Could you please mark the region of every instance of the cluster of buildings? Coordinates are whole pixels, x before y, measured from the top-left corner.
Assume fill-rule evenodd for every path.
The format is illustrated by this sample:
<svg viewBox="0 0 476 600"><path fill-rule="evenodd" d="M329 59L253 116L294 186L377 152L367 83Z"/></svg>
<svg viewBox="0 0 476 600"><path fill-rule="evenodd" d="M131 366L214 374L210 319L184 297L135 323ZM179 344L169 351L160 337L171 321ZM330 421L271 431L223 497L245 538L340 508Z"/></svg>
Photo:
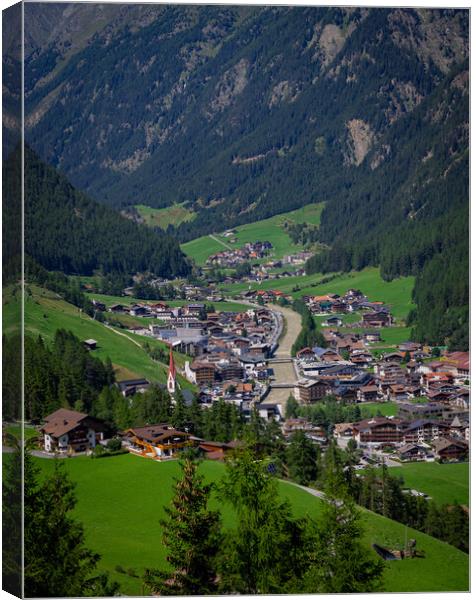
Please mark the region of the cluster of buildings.
<svg viewBox="0 0 476 600"><path fill-rule="evenodd" d="M270 303L279 301L280 299L284 299L290 302L293 300L292 296L283 292L279 290L266 290L260 289L258 290L249 290L245 291L240 294L240 298L248 301L262 303Z"/></svg>
<svg viewBox="0 0 476 600"><path fill-rule="evenodd" d="M428 418L410 419L402 416L392 417L375 417L354 423L341 423L336 425L334 433L336 438L347 439L353 438L361 448L384 449L403 461L412 460L418 460L439 459L443 461L467 459L469 452L469 420L452 415L451 411L446 411L443 418Z"/></svg>
<svg viewBox="0 0 476 600"><path fill-rule="evenodd" d="M209 256L206 262L207 266L216 266L224 268L233 268L241 264L258 260L266 257L273 247L270 241L257 241L255 242L249 242L238 248L231 248L218 253L213 254Z"/></svg>
<svg viewBox="0 0 476 600"><path fill-rule="evenodd" d="M261 308L239 313L220 313L213 319L202 323L200 347L192 354L193 360L185 362L184 376L198 387L201 401L207 404L221 397L236 404L244 411L248 411L253 403L258 402L267 390L269 375L267 360L276 348L281 326L275 314L267 309ZM176 343L171 336L168 341L175 347ZM177 336L182 333L177 330Z"/></svg>
<svg viewBox="0 0 476 600"><path fill-rule="evenodd" d="M341 315L361 311L361 322L357 325L360 327L374 327L378 328L391 326L394 322L389 308L381 302L370 302L366 296L359 290L355 289L350 289L342 296L335 294L329 294L317 296L304 296L303 299L313 315L330 315L329 319L322 325L341 327L343 324L342 319L331 315Z"/></svg>
<svg viewBox="0 0 476 600"><path fill-rule="evenodd" d="M394 352L384 354L377 358L366 350L362 340L351 336L335 334L331 348L307 348L298 353L297 362L299 371L302 376L295 384L294 395L299 402L305 404L317 403L329 394L346 404L382 403L393 402L397 405L397 417L377 417L354 423L343 423L336 426L335 435L340 438L354 438L362 447L392 447L401 460L431 458L446 460L466 458L468 454L470 393L469 388L469 352L446 352L437 360L432 359L430 354L418 344L404 343ZM345 351L346 360L342 355Z"/></svg>
<svg viewBox="0 0 476 600"><path fill-rule="evenodd" d="M297 355L297 367L301 378L297 381L294 393L297 399L304 403L313 402L330 394L347 403L360 402L417 402L420 397L431 404L443 404L453 410L469 411L469 354L465 352L446 353L439 360L432 360L430 354L418 344L404 342L396 351L385 353L377 357L366 348L364 341L357 336L334 333L332 339L332 343L326 348L315 347L302 349Z"/></svg>
<svg viewBox="0 0 476 600"><path fill-rule="evenodd" d="M114 432L101 420L80 412L61 408L45 418L44 423L40 428L43 450L49 454L72 455L93 452L98 445L106 446L107 440L113 435L121 440L123 448L134 454L158 460L165 460L177 457L180 452L189 447L198 447L204 456L210 459L219 459L224 458L225 454L238 446L240 442L221 443L203 440L194 436L187 432L178 430L166 423L161 423L127 429L126 431Z"/></svg>

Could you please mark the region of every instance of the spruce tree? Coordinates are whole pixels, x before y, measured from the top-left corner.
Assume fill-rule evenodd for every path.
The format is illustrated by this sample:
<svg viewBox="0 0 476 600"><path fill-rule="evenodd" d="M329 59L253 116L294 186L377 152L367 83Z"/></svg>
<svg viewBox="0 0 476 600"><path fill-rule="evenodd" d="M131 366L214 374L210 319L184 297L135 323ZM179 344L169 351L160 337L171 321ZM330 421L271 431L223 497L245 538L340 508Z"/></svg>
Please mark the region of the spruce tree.
<svg viewBox="0 0 476 600"><path fill-rule="evenodd" d="M178 430L182 430L186 427L187 423L187 412L185 402L182 394L180 390L177 390L175 394L175 404L173 405L173 409L171 421L172 425Z"/></svg>
<svg viewBox="0 0 476 600"><path fill-rule="evenodd" d="M317 449L313 442L307 438L303 431L297 431L291 435L290 442L286 450L286 463L288 467L289 477L301 485L307 485L317 479Z"/></svg>
<svg viewBox="0 0 476 600"><path fill-rule="evenodd" d="M290 394L286 402L285 409L285 418L288 419L293 418L297 418L298 414L299 404L292 394Z"/></svg>
<svg viewBox="0 0 476 600"><path fill-rule="evenodd" d="M214 563L221 541L219 512L209 511L207 506L212 486L203 484L203 477L197 473L197 463L188 458L182 463L183 477L176 485L171 507L165 507L168 519L160 521L163 531L163 542L167 550L167 561L172 568L170 571L151 569L147 570L144 577L144 583L153 594L170 595L206 595L216 591L217 583Z"/></svg>
<svg viewBox="0 0 476 600"><path fill-rule="evenodd" d="M226 533L219 564L220 591L226 593L254 594L295 592L300 591L302 577L309 563L310 549L313 544L312 535L306 519L293 519L289 502L280 500L276 479L272 477L264 461L256 460L256 456L247 449L236 454L227 464L227 471L219 489L220 498L232 506L236 514L237 522L236 528Z"/></svg>

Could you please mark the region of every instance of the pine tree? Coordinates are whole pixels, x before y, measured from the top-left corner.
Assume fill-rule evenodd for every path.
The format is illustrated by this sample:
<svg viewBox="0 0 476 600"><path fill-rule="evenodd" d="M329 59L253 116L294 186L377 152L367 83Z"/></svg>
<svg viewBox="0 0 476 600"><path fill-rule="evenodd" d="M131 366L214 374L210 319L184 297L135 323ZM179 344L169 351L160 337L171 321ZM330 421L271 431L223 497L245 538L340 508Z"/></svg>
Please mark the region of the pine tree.
<svg viewBox="0 0 476 600"><path fill-rule="evenodd" d="M287 399L285 409L285 418L288 419L293 418L297 418L298 416L298 411L299 405L297 401L292 394Z"/></svg>
<svg viewBox="0 0 476 600"><path fill-rule="evenodd" d="M289 477L301 485L307 485L317 479L317 450L312 441L308 439L303 431L297 431L291 435L290 442L286 450L286 462L289 472Z"/></svg>
<svg viewBox="0 0 476 600"><path fill-rule="evenodd" d="M212 486L203 484L203 477L197 474L197 463L187 458L182 465L183 477L176 485L171 507L165 507L169 519L161 521L163 532L163 542L167 549L167 560L173 570L167 571L152 569L146 571L144 581L152 593L164 595L204 595L213 593L217 587L214 563L220 544L220 513L208 510L207 506Z"/></svg>
<svg viewBox="0 0 476 600"><path fill-rule="evenodd" d="M21 583L22 561L21 551L22 537L22 463L20 447L20 442L16 440L9 441L8 445L16 442L17 450L10 455L5 455L3 461L2 509L2 562L2 579L3 589L16 596L21 597ZM29 464L25 462L25 480L28 476Z"/></svg>
<svg viewBox="0 0 476 600"><path fill-rule="evenodd" d="M185 402L182 394L180 390L177 390L175 394L175 403L173 407L171 422L174 427L179 430L183 430L187 424L187 414Z"/></svg>
<svg viewBox="0 0 476 600"><path fill-rule="evenodd" d="M194 396L190 405L186 408L187 420L191 426L193 434L200 436L202 432L203 424L203 412L198 399Z"/></svg>
<svg viewBox="0 0 476 600"><path fill-rule="evenodd" d="M300 591L300 580L309 564L310 549L313 541L307 519L293 519L290 504L286 501L280 501L276 481L268 471L266 462L257 460L255 455L248 450L235 455L227 464L227 471L219 489L220 498L233 507L237 520L237 527L226 534L219 564L220 592L245 594L293 592Z"/></svg>

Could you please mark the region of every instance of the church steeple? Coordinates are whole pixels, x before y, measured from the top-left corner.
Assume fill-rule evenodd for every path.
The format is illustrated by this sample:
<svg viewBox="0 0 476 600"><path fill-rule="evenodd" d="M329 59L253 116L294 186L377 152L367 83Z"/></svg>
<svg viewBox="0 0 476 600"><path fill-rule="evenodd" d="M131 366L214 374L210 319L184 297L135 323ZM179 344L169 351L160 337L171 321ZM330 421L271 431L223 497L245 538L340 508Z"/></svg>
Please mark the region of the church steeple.
<svg viewBox="0 0 476 600"><path fill-rule="evenodd" d="M176 370L173 357L172 346L170 346L169 363L169 368L167 380L167 389L172 396L175 392L176 388Z"/></svg>

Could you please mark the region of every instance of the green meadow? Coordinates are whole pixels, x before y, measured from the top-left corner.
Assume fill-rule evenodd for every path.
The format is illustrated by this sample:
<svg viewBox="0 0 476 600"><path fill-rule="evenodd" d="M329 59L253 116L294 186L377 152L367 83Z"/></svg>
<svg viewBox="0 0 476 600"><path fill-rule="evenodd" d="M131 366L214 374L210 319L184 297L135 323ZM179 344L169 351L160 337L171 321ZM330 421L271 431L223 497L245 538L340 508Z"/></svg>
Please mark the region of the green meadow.
<svg viewBox="0 0 476 600"><path fill-rule="evenodd" d="M194 212L186 208L183 202L180 204L174 204L171 206L165 208L159 209L152 208L144 205L136 205L135 207L143 219L145 224L151 227L159 227L166 230L169 225L177 226L184 222L193 220L196 216Z"/></svg>
<svg viewBox="0 0 476 600"><path fill-rule="evenodd" d="M165 517L164 508L172 498L174 481L180 474L179 464L175 461L160 463L132 455L124 455L111 458L93 460L85 457L64 460L66 470L76 484L78 503L74 513L85 526L87 545L102 556L100 568L109 571L114 579L121 584L123 595L144 595L140 576L146 567L165 567L165 550L161 538L160 520ZM416 539L418 549L424 552L425 558L387 562L384 577L384 591L399 592L462 591L468 589L468 556L455 548L428 536L410 529L406 533L403 525L362 509L362 520L365 531L363 541L370 548L373 542L396 548L403 545L405 536ZM318 520L323 505L322 501L302 489L281 481L279 487L280 495L290 501L296 517L307 515ZM209 482L218 481L222 475L224 467L222 463L206 461L199 467ZM235 518L231 509L214 498L211 503L213 508L220 510L226 527L232 526ZM35 459L44 475L53 470L53 460ZM115 572L116 566L133 570L137 577Z"/></svg>
<svg viewBox="0 0 476 600"><path fill-rule="evenodd" d="M16 424L14 425L8 425L5 427L5 431L10 434L14 436L19 440L21 436L21 424ZM30 425L26 425L23 429L24 433L24 439L27 440L37 436L38 432L35 428Z"/></svg>
<svg viewBox="0 0 476 600"><path fill-rule="evenodd" d="M164 364L153 361L141 346L146 340L150 346L167 349L166 345L151 338L145 338L132 333L108 327L79 311L78 308L66 302L52 292L32 285L27 285L25 296L25 330L33 335L41 335L47 342L53 340L56 330L61 328L72 331L80 340L95 339L98 343L98 348L91 353L102 359L110 358L116 370L116 378L121 379L140 377L145 377L151 381L165 383L168 367ZM18 297L4 299L4 316L7 312L6 322L9 321L8 313L16 314L16 305L19 301ZM182 367L186 357L178 353L174 353L177 365ZM179 376L180 384L186 387L192 387L185 379Z"/></svg>
<svg viewBox="0 0 476 600"><path fill-rule="evenodd" d="M203 265L211 254L222 251L227 248L239 248L248 242L263 241L269 241L274 246L268 258L278 259L288 254L294 253L303 249L302 245L293 243L283 226L285 222L292 223L303 223L319 225L324 203L314 203L293 211L276 215L270 218L237 227L232 230L237 233L230 237L223 237L222 232L208 236L203 236L182 245L182 250L198 264ZM237 240L232 243L230 239Z"/></svg>
<svg viewBox="0 0 476 600"><path fill-rule="evenodd" d="M432 497L432 499L441 504L455 504L469 505L469 463L452 463L446 464L420 462L404 464L400 467L391 468L391 474L403 477L405 486L425 493Z"/></svg>
<svg viewBox="0 0 476 600"><path fill-rule="evenodd" d="M380 329L381 341L379 342L370 344L370 348L378 349L390 346L397 346L404 342L409 340L411 336L411 329L413 328L399 325L395 325L391 327L385 327ZM360 327L355 327L349 328L348 324L357 324L361 319L361 313L348 313L350 314L337 315L342 321L344 326L331 328L343 333L361 333L364 329ZM319 327L325 327L324 322L329 318L329 314L324 316L317 316L314 318Z"/></svg>

